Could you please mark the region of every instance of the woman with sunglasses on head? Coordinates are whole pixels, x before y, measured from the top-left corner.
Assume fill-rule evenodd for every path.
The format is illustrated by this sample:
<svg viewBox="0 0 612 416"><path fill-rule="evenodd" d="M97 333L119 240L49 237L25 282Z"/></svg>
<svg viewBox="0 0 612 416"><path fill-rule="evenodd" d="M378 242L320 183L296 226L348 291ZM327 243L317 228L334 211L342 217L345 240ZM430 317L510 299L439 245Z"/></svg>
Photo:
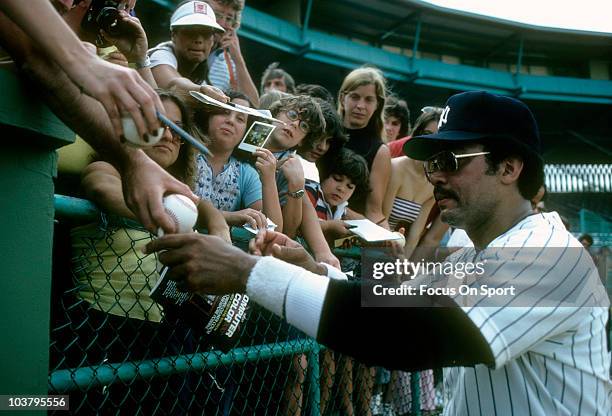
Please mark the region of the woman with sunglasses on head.
<svg viewBox="0 0 612 416"><path fill-rule="evenodd" d="M350 205L354 211L365 216L370 220L384 227L390 228L382 209L385 190L388 184L391 173L391 167L389 149L383 142L384 132L383 112L386 95L385 79L379 70L369 67L363 67L354 70L345 77L340 89L338 99L338 112L350 138L346 146L366 159L370 173L370 192L359 192L354 194L350 201Z"/></svg>
<svg viewBox="0 0 612 416"><path fill-rule="evenodd" d="M74 329L76 337L81 340L75 344L87 348L74 358L81 360L85 357L86 365L98 365L107 360L111 363L140 360L178 354L176 339L166 333L171 325L174 332L173 320L150 296L150 291L159 278L157 255L144 255L141 250L154 237L138 223L135 215L126 205L122 191L122 178L117 170L107 161L95 161L86 167L82 175L81 184L86 195L104 211L103 221L75 227L71 230L72 262L71 268L80 306L70 310L68 318L71 323L88 322ZM148 156L177 179L189 185L193 185L194 148L182 144L180 138L167 129L158 143L143 150ZM160 397L163 384L134 383L129 393L120 385L109 388L112 400L105 400L109 404L126 400L125 410L134 402L138 403L144 397ZM230 242L229 229L221 213L207 201L199 200L197 227L207 228L209 233ZM187 108L177 96L170 92L158 91L166 116L172 121L190 133L194 133ZM97 392L92 391L87 395L93 399Z"/></svg>
<svg viewBox="0 0 612 416"><path fill-rule="evenodd" d="M388 218L390 226L394 230L403 229L406 241L403 253L409 258L422 239L427 226L431 221L431 212L436 209L435 219L439 217L433 194L433 187L427 179L423 163L405 156L392 158L392 171L391 180L384 199L383 211ZM394 371L383 396L383 406L389 406L393 398L396 403L396 408L400 408L401 414L410 410L407 402L401 398L408 393L410 381L409 373ZM402 145L411 137L437 133L439 119L442 113L442 109L437 107L425 107L416 121L410 136L405 140L399 140L393 143L402 142ZM434 410L434 400L435 394L432 369L420 372L421 410ZM441 236L449 227L438 220L432 228L427 245L433 244L437 245L440 241L431 241L433 234Z"/></svg>
<svg viewBox="0 0 612 416"><path fill-rule="evenodd" d="M276 168L276 158L268 149L258 148L253 155L256 159L255 168L246 161L236 157L235 151L250 126L248 115L240 112L225 110L196 110L195 122L209 139L209 148L214 156L206 157L198 154L197 165L196 195L211 201L216 208L222 211L229 226L241 226L247 223L256 229L265 229L267 225L266 217L282 228L282 215L275 182ZM229 90L228 95L231 103L251 108L251 104L245 94Z"/></svg>

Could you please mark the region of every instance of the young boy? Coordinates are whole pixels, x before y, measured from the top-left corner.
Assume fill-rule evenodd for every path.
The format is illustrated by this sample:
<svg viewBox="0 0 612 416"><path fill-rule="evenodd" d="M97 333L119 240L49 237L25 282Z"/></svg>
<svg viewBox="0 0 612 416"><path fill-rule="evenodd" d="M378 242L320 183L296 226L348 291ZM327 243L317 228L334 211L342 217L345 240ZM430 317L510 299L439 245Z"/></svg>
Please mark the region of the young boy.
<svg viewBox="0 0 612 416"><path fill-rule="evenodd" d="M325 121L319 105L313 98L306 96L293 96L280 99L269 108L273 116L285 123L275 129L265 146L277 159L277 167L276 184L283 216L283 233L293 238L300 229L316 260L338 267L340 262L332 253L320 228L316 226L317 218L312 206L304 197L305 192L304 188L305 184L304 174L300 161L295 155L295 150L299 147L305 145L310 146L322 137L325 130ZM262 188L270 185L262 177Z"/></svg>
<svg viewBox="0 0 612 416"><path fill-rule="evenodd" d="M347 215L348 201L356 189L368 189L369 174L366 161L363 157L348 149L343 148L338 151L337 157L322 165L320 170L321 178L321 184L309 181L306 185L306 191L320 221L322 230L328 239L336 239L350 234L344 224L343 219L347 219L351 215Z"/></svg>

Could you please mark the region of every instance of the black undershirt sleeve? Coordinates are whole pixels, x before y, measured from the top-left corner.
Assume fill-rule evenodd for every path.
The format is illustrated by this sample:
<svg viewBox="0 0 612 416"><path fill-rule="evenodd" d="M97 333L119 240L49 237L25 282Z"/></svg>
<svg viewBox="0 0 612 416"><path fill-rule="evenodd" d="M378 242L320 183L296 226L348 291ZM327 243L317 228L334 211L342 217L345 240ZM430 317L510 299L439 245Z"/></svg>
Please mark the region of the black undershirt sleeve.
<svg viewBox="0 0 612 416"><path fill-rule="evenodd" d="M406 307L385 308L361 307L361 284L352 282L340 281L331 279L327 290L317 336L318 341L333 350L350 356L368 365L375 365L391 369L412 370L420 370L440 367L471 366L477 364L494 365L494 359L490 347L478 329L464 312L449 297L415 296L406 297Z"/></svg>

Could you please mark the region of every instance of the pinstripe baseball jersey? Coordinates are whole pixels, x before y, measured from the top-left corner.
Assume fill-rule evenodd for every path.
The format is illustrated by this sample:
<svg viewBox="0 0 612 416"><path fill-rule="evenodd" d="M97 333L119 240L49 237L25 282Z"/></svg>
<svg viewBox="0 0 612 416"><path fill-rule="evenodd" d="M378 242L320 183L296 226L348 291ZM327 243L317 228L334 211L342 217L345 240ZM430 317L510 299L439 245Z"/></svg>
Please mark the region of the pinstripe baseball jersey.
<svg viewBox="0 0 612 416"><path fill-rule="evenodd" d="M482 307L484 299L462 308L489 343L495 359L494 369L480 364L473 367L453 367L444 370L445 415L612 415L612 383L610 379L610 354L606 338L606 326L609 304L603 287L596 282L599 278L590 258L581 247L580 243L567 232L556 212L529 216L490 243L488 247L477 254L473 247L467 247L451 255L447 261L456 262L476 259L485 260L520 290L505 307ZM576 305L596 305L591 307L561 307L561 299L540 307L533 299L541 299L541 292L525 303L521 303L521 296L529 298L529 292L542 287L563 290L566 281L568 293L578 293L582 287L596 288L575 295ZM525 259L519 254L529 251L542 253L541 257ZM511 259L504 259L499 248L520 248L507 251L513 254ZM487 258L492 249L498 250ZM543 251L554 247L559 249Z"/></svg>
<svg viewBox="0 0 612 416"><path fill-rule="evenodd" d="M494 273L467 282L470 287L486 284L516 287L516 293L504 305L486 298L454 296L455 303L462 305L461 321L453 314L454 308L423 308L420 303L414 308L363 308L360 303L361 289L357 286L334 284L328 279L273 258L265 257L258 261L248 278L247 293L251 299L280 316L296 327L339 351L367 360L396 368L430 368L438 363L458 363L444 370L445 415L612 415L612 383L610 379L610 353L606 338L609 301L591 258L576 239L568 233L556 212L529 216L495 239L483 250L466 247L452 254L447 260L452 263L483 261ZM403 342L410 331L425 331L431 336L412 346ZM464 282L454 274L442 282L450 287ZM339 316L360 316L354 325L336 318ZM470 332L471 336L454 331L458 326ZM458 366L462 363L492 363L464 367ZM426 276L420 276L412 282L419 284ZM445 342L456 347L439 348ZM481 343L488 345L488 351L483 351ZM469 355L477 350L478 359ZM418 325L421 319L427 325Z"/></svg>

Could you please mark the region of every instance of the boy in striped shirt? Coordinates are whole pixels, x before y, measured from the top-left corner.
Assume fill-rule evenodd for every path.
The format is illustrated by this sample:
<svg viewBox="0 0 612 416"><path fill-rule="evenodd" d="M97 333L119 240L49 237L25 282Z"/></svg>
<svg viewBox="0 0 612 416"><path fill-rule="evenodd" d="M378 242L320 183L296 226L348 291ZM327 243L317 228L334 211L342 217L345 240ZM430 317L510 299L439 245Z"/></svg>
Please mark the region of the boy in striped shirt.
<svg viewBox="0 0 612 416"><path fill-rule="evenodd" d="M327 238L329 232L334 234L330 237L337 238L346 234L347 230L342 220L347 219L348 201L356 189L368 188L368 181L369 173L365 159L351 150L343 148L338 151L338 155L333 159L322 165L320 171L321 183L307 180L305 187L306 193L315 209L323 230ZM342 235L337 235L337 230Z"/></svg>

